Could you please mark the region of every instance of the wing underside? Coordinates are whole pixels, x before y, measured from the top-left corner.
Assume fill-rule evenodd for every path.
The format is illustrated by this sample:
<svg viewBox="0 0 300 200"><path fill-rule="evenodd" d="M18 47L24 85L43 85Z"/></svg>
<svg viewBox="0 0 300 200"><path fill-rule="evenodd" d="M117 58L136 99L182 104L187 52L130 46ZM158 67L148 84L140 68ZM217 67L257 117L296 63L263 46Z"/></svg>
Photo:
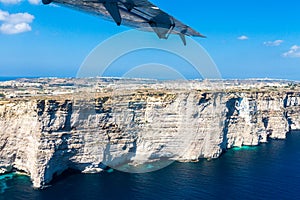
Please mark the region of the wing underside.
<svg viewBox="0 0 300 200"><path fill-rule="evenodd" d="M112 20L118 25L123 25L132 27L139 28L146 31L153 31L157 34L159 38L167 39L170 34L178 34L184 43L186 43L185 36L189 36L204 37L203 35L166 13L153 4L146 0L43 0L43 4L47 4L52 2L64 5L72 8L77 9L100 16L108 20Z"/></svg>

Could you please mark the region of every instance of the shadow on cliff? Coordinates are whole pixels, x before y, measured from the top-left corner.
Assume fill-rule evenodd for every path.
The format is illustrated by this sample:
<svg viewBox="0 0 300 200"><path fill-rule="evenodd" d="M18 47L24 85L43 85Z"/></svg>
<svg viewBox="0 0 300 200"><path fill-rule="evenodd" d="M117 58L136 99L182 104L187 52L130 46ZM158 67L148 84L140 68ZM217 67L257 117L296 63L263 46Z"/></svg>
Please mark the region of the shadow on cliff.
<svg viewBox="0 0 300 200"><path fill-rule="evenodd" d="M56 173L53 174L52 179L47 185L54 185L59 182L66 179L66 178L70 177L74 175L81 174L81 172L82 171L71 168L69 168L67 169L61 173L60 174Z"/></svg>
<svg viewBox="0 0 300 200"><path fill-rule="evenodd" d="M71 175L80 173L80 170L77 169L71 166L76 166L72 163L71 158L78 153L78 151L74 149L69 149L68 146L68 141L71 139L72 135L67 133L62 135L60 139L63 141L59 144L59 145L55 147L55 151L52 155L52 156L48 162L47 168L45 169L44 176L46 180L45 184L50 184L50 185L67 177ZM47 180L51 180L48 183Z"/></svg>
<svg viewBox="0 0 300 200"><path fill-rule="evenodd" d="M228 137L227 138L228 130L231 119L233 116L236 109L236 102L241 100L239 99L241 98L230 98L226 103L227 112L226 115L226 119L224 123L223 134L223 140L221 144L221 148L223 152L228 150L227 149Z"/></svg>

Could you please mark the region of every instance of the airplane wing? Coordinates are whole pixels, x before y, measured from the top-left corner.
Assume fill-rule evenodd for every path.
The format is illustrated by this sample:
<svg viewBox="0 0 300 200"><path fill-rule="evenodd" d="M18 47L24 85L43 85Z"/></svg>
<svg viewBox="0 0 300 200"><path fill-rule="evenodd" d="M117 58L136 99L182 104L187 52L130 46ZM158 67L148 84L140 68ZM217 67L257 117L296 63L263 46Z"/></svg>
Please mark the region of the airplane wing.
<svg viewBox="0 0 300 200"><path fill-rule="evenodd" d="M195 30L176 19L170 15L166 13L156 6L147 0L42 0L43 4L55 3L64 5L72 8L77 9L97 15L102 17L108 20L113 20L118 25L124 25L137 28L142 28L142 30L155 32L159 38L163 39L167 39L170 34L178 34L186 46L186 41L185 36L206 37L201 34Z"/></svg>

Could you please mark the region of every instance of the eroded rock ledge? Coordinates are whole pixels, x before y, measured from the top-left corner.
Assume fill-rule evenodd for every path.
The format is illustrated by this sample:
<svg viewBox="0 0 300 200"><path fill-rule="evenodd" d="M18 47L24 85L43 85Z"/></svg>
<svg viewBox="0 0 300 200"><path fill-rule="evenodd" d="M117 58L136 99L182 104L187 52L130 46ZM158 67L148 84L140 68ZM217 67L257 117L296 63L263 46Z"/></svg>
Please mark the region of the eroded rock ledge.
<svg viewBox="0 0 300 200"><path fill-rule="evenodd" d="M152 160L164 157L181 161L196 161L201 158L217 158L227 149L238 146L247 145L256 145L267 142L269 138L276 139L284 139L289 131L300 129L300 91L297 84L277 82L256 84L245 82L239 83L233 82L174 82L170 83L134 81L126 85L126 81L117 82L113 81L109 82L101 80L93 90L80 84L79 91L71 87L63 91L67 93L34 95L4 98L0 99L0 173L6 173L15 169L25 172L31 177L34 187L40 188L50 182L55 174L59 174L69 168L88 173L100 172L102 162L107 161L117 164L130 161L138 165L148 159ZM13 91L10 87L4 86L1 91ZM36 88L42 89L40 85L22 87ZM51 88L49 84L43 90ZM77 80L67 80L73 82Z"/></svg>

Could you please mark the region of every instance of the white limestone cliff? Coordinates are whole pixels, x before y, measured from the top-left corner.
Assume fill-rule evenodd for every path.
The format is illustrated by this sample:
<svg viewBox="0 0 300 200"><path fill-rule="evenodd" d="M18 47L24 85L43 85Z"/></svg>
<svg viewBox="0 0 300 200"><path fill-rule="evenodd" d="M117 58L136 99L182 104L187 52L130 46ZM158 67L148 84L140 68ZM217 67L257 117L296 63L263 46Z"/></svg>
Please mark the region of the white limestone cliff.
<svg viewBox="0 0 300 200"><path fill-rule="evenodd" d="M78 99L68 96L63 97L29 98L8 101L0 103L0 173L6 173L15 170L23 171L31 177L34 187L40 188L51 182L54 176L59 174L68 169L74 169L86 173L94 173L103 171L103 163L113 167L129 161L136 165L162 158L183 161L197 161L202 158L212 159L217 158L226 150L233 147L240 147L244 145L256 145L267 142L268 138L279 139L284 139L289 131L300 129L300 92L270 91L231 91L223 92L203 91L195 89L179 90L168 89L164 90L147 89L123 90L119 92L98 94L92 98Z"/></svg>

